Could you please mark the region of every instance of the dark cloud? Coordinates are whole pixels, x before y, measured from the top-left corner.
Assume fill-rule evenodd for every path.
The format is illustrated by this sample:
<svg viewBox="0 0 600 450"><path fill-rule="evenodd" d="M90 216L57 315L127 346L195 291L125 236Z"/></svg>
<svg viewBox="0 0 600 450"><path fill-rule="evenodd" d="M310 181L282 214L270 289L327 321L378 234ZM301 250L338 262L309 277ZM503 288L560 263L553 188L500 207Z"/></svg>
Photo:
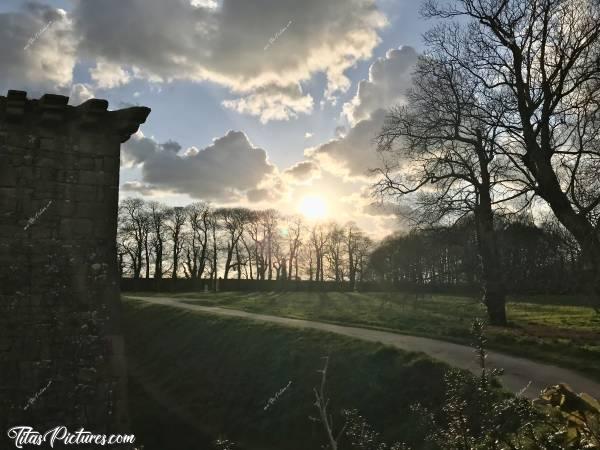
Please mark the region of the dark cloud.
<svg viewBox="0 0 600 450"><path fill-rule="evenodd" d="M71 32L71 25L65 12L41 3L27 2L20 11L0 13L0 88L4 94L8 89L18 89L28 91L31 97L38 96L46 92L69 94L76 57L76 41Z"/></svg>
<svg viewBox="0 0 600 450"><path fill-rule="evenodd" d="M369 203L363 208L363 213L373 216L389 216L408 217L411 215L412 209L406 204L399 204L388 202L377 201Z"/></svg>
<svg viewBox="0 0 600 450"><path fill-rule="evenodd" d="M137 181L129 181L131 182L126 182L120 187L124 191L131 192L135 192L139 193L143 195L152 195L156 189L150 184L144 183Z"/></svg>
<svg viewBox="0 0 600 450"><path fill-rule="evenodd" d="M380 131L386 115L386 111L380 109L372 114L369 118L358 122L354 127L350 128L345 136L330 141L318 147L309 149L305 152L307 157L315 159L334 172L352 176L369 176L369 170L378 167L380 161L374 140Z"/></svg>
<svg viewBox="0 0 600 450"><path fill-rule="evenodd" d="M270 163L264 150L252 146L245 134L241 132L231 131L224 136L214 140L213 144L201 150L190 148L181 155L179 143L171 141L161 145L152 139L143 137L134 137L123 145L123 163L128 164L141 164L142 174L141 186L145 189L163 190L190 195L191 197L218 201L232 201L238 199L247 192L257 188L275 171L275 167ZM136 186L128 186L129 189Z"/></svg>
<svg viewBox="0 0 600 450"><path fill-rule="evenodd" d="M320 169L317 163L313 161L303 161L298 163L297 163L284 171L285 174L291 176L294 180L301 181L305 181L315 177L320 174Z"/></svg>

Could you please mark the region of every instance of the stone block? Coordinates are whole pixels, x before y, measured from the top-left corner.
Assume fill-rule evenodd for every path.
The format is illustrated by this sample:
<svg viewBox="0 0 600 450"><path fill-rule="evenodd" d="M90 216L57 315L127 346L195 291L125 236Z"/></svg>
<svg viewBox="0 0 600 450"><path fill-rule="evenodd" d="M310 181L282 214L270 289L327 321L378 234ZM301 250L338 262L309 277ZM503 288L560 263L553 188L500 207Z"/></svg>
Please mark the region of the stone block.
<svg viewBox="0 0 600 450"><path fill-rule="evenodd" d="M84 170L93 170L94 168L94 159L89 157L81 157L78 163L79 169Z"/></svg>
<svg viewBox="0 0 600 450"><path fill-rule="evenodd" d="M16 209L17 201L17 190L13 187L0 187L0 211L4 212L9 211L13 211Z"/></svg>
<svg viewBox="0 0 600 450"><path fill-rule="evenodd" d="M82 185L80 184L76 186L75 193L75 200L79 202L94 202L96 199L96 190L95 186Z"/></svg>
<svg viewBox="0 0 600 450"><path fill-rule="evenodd" d="M94 227L94 223L91 219L77 218L63 218L60 222L60 238L69 240L72 239L76 239L92 235Z"/></svg>
<svg viewBox="0 0 600 450"><path fill-rule="evenodd" d="M102 183L102 172L100 172L89 170L79 170L79 183L87 185L94 185Z"/></svg>
<svg viewBox="0 0 600 450"><path fill-rule="evenodd" d="M41 150L55 150L58 148L57 141L55 138L49 137L43 137L39 139L39 146Z"/></svg>

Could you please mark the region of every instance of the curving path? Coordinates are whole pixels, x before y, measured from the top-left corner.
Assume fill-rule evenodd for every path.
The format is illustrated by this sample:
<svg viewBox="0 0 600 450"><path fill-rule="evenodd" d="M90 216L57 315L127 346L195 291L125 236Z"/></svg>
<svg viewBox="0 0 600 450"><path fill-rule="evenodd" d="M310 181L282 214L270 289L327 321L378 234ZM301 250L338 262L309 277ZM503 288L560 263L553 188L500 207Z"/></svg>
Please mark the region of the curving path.
<svg viewBox="0 0 600 450"><path fill-rule="evenodd" d="M135 297L126 295L126 297L154 304L174 307L187 310L274 323L284 326L325 331L363 340L377 342L407 351L422 352L447 364L477 373L479 369L477 365L473 348L463 345L428 338L398 334L391 332L296 319L259 314L230 309L189 304L165 297ZM585 392L596 398L600 398L600 384L571 370L518 357L511 356L489 350L487 362L490 367L500 367L505 370L501 380L506 388L516 393L529 386L523 395L533 399L546 387L563 382L568 384L577 392Z"/></svg>

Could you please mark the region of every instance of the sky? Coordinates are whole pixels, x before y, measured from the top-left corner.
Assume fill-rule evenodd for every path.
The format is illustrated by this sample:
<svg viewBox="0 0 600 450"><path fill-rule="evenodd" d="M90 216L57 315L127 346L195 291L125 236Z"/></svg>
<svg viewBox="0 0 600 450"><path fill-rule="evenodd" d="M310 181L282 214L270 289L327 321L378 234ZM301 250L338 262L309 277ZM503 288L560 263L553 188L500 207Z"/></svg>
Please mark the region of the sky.
<svg viewBox="0 0 600 450"><path fill-rule="evenodd" d="M178 206L205 200L217 206L233 205L254 208L275 208L284 213L300 213L312 219L354 221L374 237L381 237L400 228L396 205L375 205L369 189L375 180L369 171L380 164L373 142L389 108L405 102L406 91L410 88L412 68L422 48L421 34L433 25L419 16L419 0L53 0L36 2L1 0L0 5L0 93L11 89L26 90L30 99L49 92L68 95L73 106L92 98L108 99L111 110L140 105L153 109L140 131L122 146L120 197L138 196Z"/></svg>

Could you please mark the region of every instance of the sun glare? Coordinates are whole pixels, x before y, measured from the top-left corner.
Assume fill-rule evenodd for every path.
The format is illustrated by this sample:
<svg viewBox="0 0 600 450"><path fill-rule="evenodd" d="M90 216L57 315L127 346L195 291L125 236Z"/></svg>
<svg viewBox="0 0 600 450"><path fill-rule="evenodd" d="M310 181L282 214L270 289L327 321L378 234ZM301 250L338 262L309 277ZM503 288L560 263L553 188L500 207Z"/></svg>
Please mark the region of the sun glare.
<svg viewBox="0 0 600 450"><path fill-rule="evenodd" d="M299 207L300 212L307 218L316 220L321 219L325 217L327 213L327 206L325 202L322 197L316 196L305 196L301 201Z"/></svg>

